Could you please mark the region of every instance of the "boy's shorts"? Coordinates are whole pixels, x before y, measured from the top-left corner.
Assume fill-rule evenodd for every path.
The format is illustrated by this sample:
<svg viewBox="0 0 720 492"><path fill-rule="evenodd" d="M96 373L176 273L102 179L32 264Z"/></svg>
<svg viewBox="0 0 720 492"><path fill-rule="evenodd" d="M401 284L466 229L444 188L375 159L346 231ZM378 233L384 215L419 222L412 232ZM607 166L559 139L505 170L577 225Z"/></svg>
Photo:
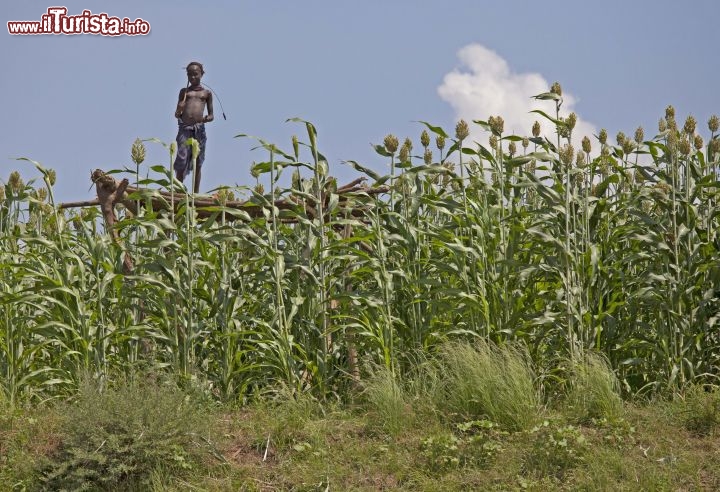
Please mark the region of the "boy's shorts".
<svg viewBox="0 0 720 492"><path fill-rule="evenodd" d="M177 154L174 163L174 168L177 172L181 172L185 175L192 171L192 148L185 143L189 138L193 138L197 140L199 144L199 151L196 162L197 169L201 168L204 161L206 141L207 139L204 123L200 123L188 125L179 121L179 127L176 139L177 145Z"/></svg>

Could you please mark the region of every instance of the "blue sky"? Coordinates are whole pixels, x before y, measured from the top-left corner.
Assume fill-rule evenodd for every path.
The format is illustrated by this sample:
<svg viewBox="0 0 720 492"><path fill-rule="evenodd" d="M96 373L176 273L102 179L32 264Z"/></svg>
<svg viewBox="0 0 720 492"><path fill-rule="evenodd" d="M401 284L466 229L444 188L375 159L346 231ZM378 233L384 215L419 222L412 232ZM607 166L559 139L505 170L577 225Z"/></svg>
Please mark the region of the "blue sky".
<svg viewBox="0 0 720 492"><path fill-rule="evenodd" d="M204 80L218 93L228 120L223 120L216 102L216 120L207 126L208 144L202 191L222 185L251 184L250 163L267 159L249 140L232 138L240 132L258 136L290 151L293 133L305 140L304 127L284 120L295 116L312 121L318 129L320 150L329 158L330 173L346 183L357 175L340 161L352 159L379 171L388 164L370 148L370 143L380 143L387 133L414 138L417 153L422 119L444 127L451 134L458 118L483 119L494 113L504 117L507 129L522 135L530 132L526 111L544 106L531 102L532 91L559 80L567 96L564 109L576 111L582 122L576 138L602 128L631 135L639 124L652 136L667 104L675 105L680 123L690 113L698 119L698 128L707 135L706 119L720 111L720 65L717 61L717 22L720 17L720 3L715 0L606 2L555 1L537 2L510 0L499 2L449 0L442 2L394 0L337 1L91 1L64 1L70 15L84 10L133 19L141 17L152 25L148 36L11 36L4 27L0 56L4 117L0 119L0 181L17 168L27 180L38 175L30 164L12 159L25 156L57 171L56 197L60 202L93 198L89 177L91 170L131 167L130 146L136 137L174 141L177 126L173 117L178 90L187 83L183 68L191 59L203 62L206 72ZM54 2L2 2L2 21L38 20ZM159 144L149 144L146 165L168 164L167 152ZM488 136L476 127L473 137L485 142Z"/></svg>

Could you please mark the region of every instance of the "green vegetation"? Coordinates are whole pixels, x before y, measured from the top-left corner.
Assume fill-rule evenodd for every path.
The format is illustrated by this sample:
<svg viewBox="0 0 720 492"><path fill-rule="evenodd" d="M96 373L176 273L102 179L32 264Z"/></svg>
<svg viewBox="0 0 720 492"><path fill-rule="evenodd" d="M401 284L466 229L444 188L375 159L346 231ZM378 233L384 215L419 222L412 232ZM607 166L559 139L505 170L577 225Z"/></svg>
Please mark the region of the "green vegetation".
<svg viewBox="0 0 720 492"><path fill-rule="evenodd" d="M405 402L405 419L399 427L396 413L383 411L396 403L396 393L386 393L391 402L383 406L376 392L373 400L363 398L352 404L318 400L306 393L290 395L286 389L238 409L213 404L166 382L147 377L138 382L128 382L101 392L84 381L76 402L37 405L26 409L0 409L0 480L7 490L209 490L401 490L716 490L720 484L720 443L716 425L700 431L688 422L707 422L707 409L685 399L625 405L623 418L604 417L578 424L562 404L544 410L541 419L531 428L516 431L487 419L450 418L439 408L421 399ZM400 381L399 386L411 386L410 381Z"/></svg>
<svg viewBox="0 0 720 492"><path fill-rule="evenodd" d="M562 91L558 83L536 99L555 101L556 114L536 113L558 138L543 138L537 122L531 136L507 135L500 115L473 122L489 134L488 145L471 141L469 123L459 121L454 134L424 122L419 156L412 141L389 135L375 148L389 169L379 174L354 161L346 162L369 180L369 187L340 188L321 152L315 126L299 119L308 141L293 137L291 151L258 139L261 158L250 168L256 187L216 190L209 220L198 219L200 197L188 193L163 164L146 167L144 143L133 143L131 180L147 189L130 195L140 212L121 211L117 225L104 224L96 206L70 212L54 203L55 173L34 162L41 178L26 182L14 171L0 187L0 400L3 410L1 479L19 489L36 487L183 488L178 478L208 489L263 488L268 482L279 488L433 488L441 475L451 488L539 488L570 483L580 488L688 488L719 484L709 465L718 461L677 447L708 444L720 420L716 385L719 374L720 238L717 228L720 144L718 117L710 118L706 143L691 116L680 127L670 106L650 140L639 127L631 138L620 132L612 145L604 129L594 140L574 135L575 114L561 115ZM213 437L194 419L205 411L215 432L230 419L228 430ZM244 445L235 457L222 447L240 428ZM628 412L623 399L672 402ZM156 207L160 189L168 191L177 208ZM219 413L240 406L241 421ZM355 462L338 445L343 444L360 458ZM292 173L289 186L283 187L282 173ZM151 387L152 400L139 397Z"/></svg>

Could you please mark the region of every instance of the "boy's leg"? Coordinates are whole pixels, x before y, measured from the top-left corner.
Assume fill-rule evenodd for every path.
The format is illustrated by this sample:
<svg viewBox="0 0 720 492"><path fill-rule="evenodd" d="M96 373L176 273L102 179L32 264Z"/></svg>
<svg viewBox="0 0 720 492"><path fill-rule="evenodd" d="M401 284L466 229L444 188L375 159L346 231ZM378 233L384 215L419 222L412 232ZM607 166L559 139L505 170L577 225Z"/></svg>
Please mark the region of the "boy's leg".
<svg viewBox="0 0 720 492"><path fill-rule="evenodd" d="M177 152L173 167L175 171L176 177L182 183L189 172L188 167L188 163L191 150L189 146L185 143L189 137L186 132L181 129L179 129L176 139L177 147Z"/></svg>
<svg viewBox="0 0 720 492"><path fill-rule="evenodd" d="M198 141L199 145L199 152L197 157L195 174L194 179L194 189L195 193L199 193L201 178L201 170L204 162L205 156L205 151L207 139L205 129L203 124L196 132L195 136Z"/></svg>
<svg viewBox="0 0 720 492"><path fill-rule="evenodd" d="M194 181L194 191L196 194L199 193L201 177L201 168L198 167L195 172Z"/></svg>

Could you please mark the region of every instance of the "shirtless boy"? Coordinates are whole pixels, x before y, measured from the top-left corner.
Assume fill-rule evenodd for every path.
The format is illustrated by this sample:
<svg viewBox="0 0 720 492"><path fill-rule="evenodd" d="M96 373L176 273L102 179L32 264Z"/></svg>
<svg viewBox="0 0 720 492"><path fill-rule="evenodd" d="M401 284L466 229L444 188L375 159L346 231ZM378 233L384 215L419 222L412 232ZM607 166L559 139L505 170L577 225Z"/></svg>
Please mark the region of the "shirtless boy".
<svg viewBox="0 0 720 492"><path fill-rule="evenodd" d="M199 83L204 73L203 65L198 62L191 62L186 68L188 83L187 87L180 90L178 102L175 113L179 127L176 139L177 145L177 155L174 162L174 169L178 180L183 181L188 174L193 170L191 147L185 144L188 138L195 138L199 143L199 151L196 162L196 170L194 178L194 192L198 194L201 177L201 168L204 161L206 141L207 140L204 123L214 121L212 93ZM207 115L204 113L207 106Z"/></svg>

